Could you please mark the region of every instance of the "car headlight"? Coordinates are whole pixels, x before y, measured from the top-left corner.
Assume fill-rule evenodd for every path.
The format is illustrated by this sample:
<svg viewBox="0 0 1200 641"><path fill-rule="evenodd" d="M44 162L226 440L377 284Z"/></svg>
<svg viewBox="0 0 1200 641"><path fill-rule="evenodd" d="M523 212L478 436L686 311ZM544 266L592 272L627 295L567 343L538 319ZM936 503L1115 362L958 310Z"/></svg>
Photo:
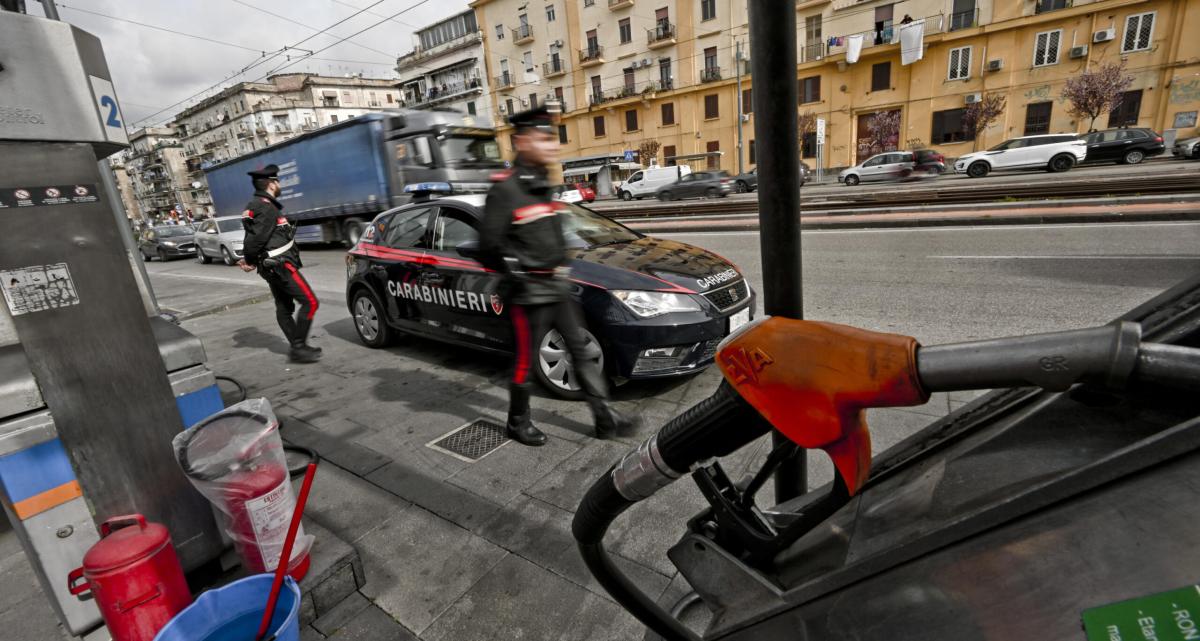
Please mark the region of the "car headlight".
<svg viewBox="0 0 1200 641"><path fill-rule="evenodd" d="M175 247L176 243L172 241L162 241L162 245L169 247Z"/></svg>
<svg viewBox="0 0 1200 641"><path fill-rule="evenodd" d="M701 311L701 306L691 295L639 290L618 290L611 293L630 310L642 318L649 318L673 312Z"/></svg>

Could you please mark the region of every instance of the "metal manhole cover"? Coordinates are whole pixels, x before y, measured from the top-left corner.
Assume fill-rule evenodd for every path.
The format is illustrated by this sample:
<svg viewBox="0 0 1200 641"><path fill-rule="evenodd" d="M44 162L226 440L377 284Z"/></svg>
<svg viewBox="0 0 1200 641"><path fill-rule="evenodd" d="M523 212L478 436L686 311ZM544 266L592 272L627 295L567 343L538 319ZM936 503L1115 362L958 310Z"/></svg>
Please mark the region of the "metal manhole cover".
<svg viewBox="0 0 1200 641"><path fill-rule="evenodd" d="M482 419L478 419L462 426L427 444L430 448L441 451L466 462L475 462L486 456L505 444L510 440L505 434L504 426Z"/></svg>

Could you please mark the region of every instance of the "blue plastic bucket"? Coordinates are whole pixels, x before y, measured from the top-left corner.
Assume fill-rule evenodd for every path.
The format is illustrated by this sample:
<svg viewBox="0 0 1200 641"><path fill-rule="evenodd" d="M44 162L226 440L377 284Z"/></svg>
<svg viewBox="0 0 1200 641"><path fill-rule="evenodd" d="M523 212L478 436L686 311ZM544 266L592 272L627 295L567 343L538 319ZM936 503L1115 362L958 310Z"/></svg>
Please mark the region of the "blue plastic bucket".
<svg viewBox="0 0 1200 641"><path fill-rule="evenodd" d="M273 579L273 574L260 574L236 581L218 589L205 592L164 626L155 637L153 641L254 641L266 605ZM285 578L267 636L274 631L277 641L300 641L299 621L300 591L296 582L290 577Z"/></svg>

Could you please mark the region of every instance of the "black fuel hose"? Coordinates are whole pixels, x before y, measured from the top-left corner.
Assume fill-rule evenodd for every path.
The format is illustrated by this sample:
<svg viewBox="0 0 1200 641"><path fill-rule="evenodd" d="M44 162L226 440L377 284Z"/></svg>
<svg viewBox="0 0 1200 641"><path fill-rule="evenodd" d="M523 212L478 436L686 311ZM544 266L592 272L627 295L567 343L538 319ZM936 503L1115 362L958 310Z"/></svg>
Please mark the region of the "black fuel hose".
<svg viewBox="0 0 1200 641"><path fill-rule="evenodd" d="M729 454L771 430L770 425L724 381L714 395L694 406L668 423L639 449L629 454L594 483L583 499L573 519L572 532L585 563L596 579L618 603L666 641L699 641L699 637L644 593L617 568L603 546L603 539L613 521L628 508L676 479L701 461Z"/></svg>
<svg viewBox="0 0 1200 641"><path fill-rule="evenodd" d="M1182 389L1195 389L1200 386L1200 349L1157 343L1141 343L1133 374L1134 380L1143 385L1165 385Z"/></svg>

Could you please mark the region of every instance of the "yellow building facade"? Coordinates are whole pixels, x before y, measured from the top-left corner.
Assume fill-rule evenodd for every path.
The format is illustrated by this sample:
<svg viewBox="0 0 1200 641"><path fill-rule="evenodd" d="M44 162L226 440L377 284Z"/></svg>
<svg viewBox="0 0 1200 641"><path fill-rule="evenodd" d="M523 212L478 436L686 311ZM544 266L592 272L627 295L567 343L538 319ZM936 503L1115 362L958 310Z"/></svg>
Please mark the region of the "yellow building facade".
<svg viewBox="0 0 1200 641"><path fill-rule="evenodd" d="M1094 127L1136 126L1153 128L1171 140L1197 135L1196 113L1200 108L1200 39L1187 37L1187 25L1200 25L1200 0L909 0L903 1L810 0L797 2L799 110L827 121L823 167L845 167L879 148L868 147L867 122L879 111L899 111L900 125L896 148L931 147L952 158L1025 134L1086 132L1089 124L1071 117L1061 91L1067 79L1104 64L1122 62L1134 80L1119 111L1098 118ZM738 48L742 53L744 101L742 167L754 168L754 126L749 57L749 33L745 3L727 0L477 0L472 4L483 34L496 120L551 98L563 102L563 160L568 173L601 161L628 168L649 164L649 159L618 162L648 139L660 142L659 164L677 162L737 171L739 104L736 76ZM1007 98L1003 115L974 141L961 134L961 111L971 101L997 92ZM923 33L920 48L901 44L900 30L919 26ZM813 134L801 147L808 165L816 165ZM857 60L849 53L860 44Z"/></svg>

